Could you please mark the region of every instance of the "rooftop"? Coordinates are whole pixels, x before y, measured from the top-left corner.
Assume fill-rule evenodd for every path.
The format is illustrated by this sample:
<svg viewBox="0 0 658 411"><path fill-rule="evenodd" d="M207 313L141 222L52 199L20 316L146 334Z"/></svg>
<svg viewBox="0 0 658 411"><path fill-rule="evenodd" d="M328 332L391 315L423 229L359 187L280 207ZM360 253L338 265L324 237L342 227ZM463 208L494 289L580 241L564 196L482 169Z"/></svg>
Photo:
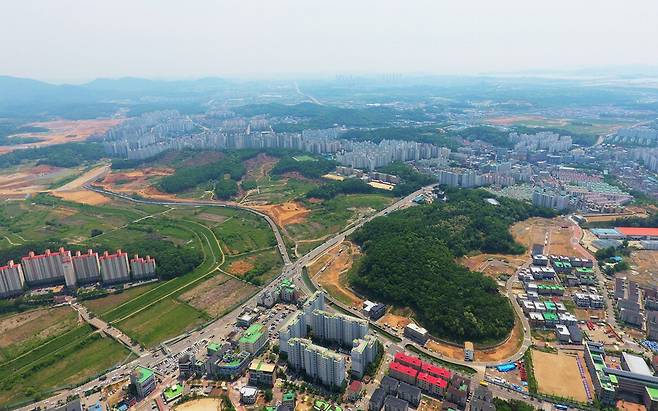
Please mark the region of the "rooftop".
<svg viewBox="0 0 658 411"><path fill-rule="evenodd" d="M631 227L615 227L615 230L620 233L627 236L658 236L658 228Z"/></svg>
<svg viewBox="0 0 658 411"><path fill-rule="evenodd" d="M151 369L144 367L139 366L134 369L133 374L136 378L138 383L142 384L148 380L149 378L153 377L154 373Z"/></svg>
<svg viewBox="0 0 658 411"><path fill-rule="evenodd" d="M251 363L249 369L249 371L255 371L271 373L274 372L275 366L275 364L271 363L264 362L262 359L254 359Z"/></svg>
<svg viewBox="0 0 658 411"><path fill-rule="evenodd" d="M243 334L239 341L240 343L244 343L251 344L256 343L260 339L263 334L262 329L265 327L261 324L256 323L251 325Z"/></svg>

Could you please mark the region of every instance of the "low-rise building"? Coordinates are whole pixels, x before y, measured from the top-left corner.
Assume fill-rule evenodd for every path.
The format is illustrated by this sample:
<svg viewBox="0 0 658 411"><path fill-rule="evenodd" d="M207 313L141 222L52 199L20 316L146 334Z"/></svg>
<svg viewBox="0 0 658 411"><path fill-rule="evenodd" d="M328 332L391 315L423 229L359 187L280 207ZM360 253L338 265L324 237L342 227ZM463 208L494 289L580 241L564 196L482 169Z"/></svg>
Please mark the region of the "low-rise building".
<svg viewBox="0 0 658 411"><path fill-rule="evenodd" d="M389 395L385 398L384 405L384 411L407 411L409 406L408 402L398 398L391 395Z"/></svg>
<svg viewBox="0 0 658 411"><path fill-rule="evenodd" d="M420 404L421 395L421 390L419 387L405 383L406 382L400 382L397 393L398 393L398 398L402 399L406 401L410 404L416 407Z"/></svg>
<svg viewBox="0 0 658 411"><path fill-rule="evenodd" d="M373 321L375 321L382 317L386 312L386 305L366 300L363 304L363 313L367 316Z"/></svg>
<svg viewBox="0 0 658 411"><path fill-rule="evenodd" d="M474 361L474 346L472 342L468 341L467 340L464 344L464 360L467 361Z"/></svg>
<svg viewBox="0 0 658 411"><path fill-rule="evenodd" d="M423 345L428 341L429 335L428 331L424 328L417 325L412 322L405 327L403 332L404 336L413 340Z"/></svg>
<svg viewBox="0 0 658 411"><path fill-rule="evenodd" d="M415 384L416 378L419 371L415 369L397 362L392 362L389 366L389 375L397 380L405 382L409 384Z"/></svg>
<svg viewBox="0 0 658 411"><path fill-rule="evenodd" d="M265 346L268 340L268 336L264 325L256 323L251 325L242 335L242 336L239 340L239 346L241 351L244 351L254 355L260 352Z"/></svg>
<svg viewBox="0 0 658 411"><path fill-rule="evenodd" d="M251 363L249 367L249 384L259 387L274 387L276 365L274 363L270 363L266 362L261 359L254 359Z"/></svg>
<svg viewBox="0 0 658 411"><path fill-rule="evenodd" d="M380 387L374 391L369 400L368 405L368 411L379 411L382 409L386 395L386 391Z"/></svg>
<svg viewBox="0 0 658 411"><path fill-rule="evenodd" d="M249 386L245 386L240 389L240 401L244 404L254 404L256 401L257 397L257 393L258 391L256 387Z"/></svg>

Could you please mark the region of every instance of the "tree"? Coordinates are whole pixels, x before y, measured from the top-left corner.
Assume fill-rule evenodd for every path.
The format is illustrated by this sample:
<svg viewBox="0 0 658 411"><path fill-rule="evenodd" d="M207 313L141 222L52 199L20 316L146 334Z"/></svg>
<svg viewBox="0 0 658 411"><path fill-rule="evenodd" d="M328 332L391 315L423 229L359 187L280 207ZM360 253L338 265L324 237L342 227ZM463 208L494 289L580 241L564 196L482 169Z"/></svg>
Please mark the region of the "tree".
<svg viewBox="0 0 658 411"><path fill-rule="evenodd" d="M104 233L103 232L103 231L99 229L95 228L91 230L90 236L92 237L96 237Z"/></svg>
<svg viewBox="0 0 658 411"><path fill-rule="evenodd" d="M270 388L266 388L264 392L265 401L268 402L272 401L273 397L273 393L271 389Z"/></svg>

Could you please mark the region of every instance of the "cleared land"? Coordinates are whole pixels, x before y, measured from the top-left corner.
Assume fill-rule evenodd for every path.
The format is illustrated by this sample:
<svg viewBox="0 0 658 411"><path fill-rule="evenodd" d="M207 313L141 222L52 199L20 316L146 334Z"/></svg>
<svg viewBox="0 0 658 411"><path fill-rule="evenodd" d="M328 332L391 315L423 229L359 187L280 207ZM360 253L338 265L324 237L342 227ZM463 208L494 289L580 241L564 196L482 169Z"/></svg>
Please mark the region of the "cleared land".
<svg viewBox="0 0 658 411"><path fill-rule="evenodd" d="M203 398L201 399L197 399L183 403L179 405L175 406L174 410L177 411L219 411L223 408L221 406L222 402L220 399L212 398Z"/></svg>
<svg viewBox="0 0 658 411"><path fill-rule="evenodd" d="M309 267L309 273L314 280L318 283L333 297L345 304L356 307L361 307L363 300L359 297L348 287L345 275L352 266L354 260L360 253L357 247L353 244L349 242L344 242L329 250L329 251Z"/></svg>
<svg viewBox="0 0 658 411"><path fill-rule="evenodd" d="M511 232L517 242L526 247L526 256L529 256L532 251L532 246L536 244L545 245L544 254L548 255L552 254L574 256L588 257L578 244L578 227L562 217L552 219L540 218L533 218L514 224L511 228Z"/></svg>
<svg viewBox="0 0 658 411"><path fill-rule="evenodd" d="M291 202L287 202L287 203L263 206L253 206L251 207L266 214L272 218L276 223L278 225L282 227L291 224L296 224L304 222L306 217L311 211L299 203Z"/></svg>
<svg viewBox="0 0 658 411"><path fill-rule="evenodd" d="M565 398L571 398L583 402L588 401L585 389L578 368L576 356L560 352L555 354L534 350L532 352L532 359L534 370L534 374L538 384L538 388L540 392ZM590 391L593 392L593 387L590 386ZM570 384L564 384L567 380ZM583 366L585 362L581 359Z"/></svg>
<svg viewBox="0 0 658 411"><path fill-rule="evenodd" d="M48 190L52 185L56 185L60 181L66 181L76 176L80 171L76 169L61 168L47 165L40 165L36 166L28 165L22 165L3 172L0 176L0 198L24 198L26 195Z"/></svg>
<svg viewBox="0 0 658 411"><path fill-rule="evenodd" d="M229 309L245 300L250 296L257 291L257 287L239 280L223 275L218 275L203 283L189 291L181 295L180 299L186 302L193 307L206 313L212 317L216 317L222 315Z"/></svg>
<svg viewBox="0 0 658 411"><path fill-rule="evenodd" d="M638 251L632 251L630 261L631 270L623 273L618 273L619 276L625 276L645 286L652 286L656 284L658 280L658 250L642 250Z"/></svg>
<svg viewBox="0 0 658 411"><path fill-rule="evenodd" d="M109 203L110 199L107 197L95 192L86 190L77 190L73 191L57 192L53 194L67 201L70 201L88 205L101 205Z"/></svg>
<svg viewBox="0 0 658 411"><path fill-rule="evenodd" d="M165 176L173 174L174 170L167 167L147 167L136 170L124 171L123 170L113 171L98 183L104 188L111 191L126 193L137 193L142 195L146 195L148 189L160 179Z"/></svg>
<svg viewBox="0 0 658 411"><path fill-rule="evenodd" d="M65 143L84 141L90 136L102 134L112 127L122 122L124 119L90 119L88 120L59 120L43 122L36 122L27 125L30 126L48 128L48 132L38 133L25 133L14 135L17 137L34 137L40 139L41 141L33 143L8 146L0 146L0 152L8 152L18 149L22 149L34 147L40 147Z"/></svg>

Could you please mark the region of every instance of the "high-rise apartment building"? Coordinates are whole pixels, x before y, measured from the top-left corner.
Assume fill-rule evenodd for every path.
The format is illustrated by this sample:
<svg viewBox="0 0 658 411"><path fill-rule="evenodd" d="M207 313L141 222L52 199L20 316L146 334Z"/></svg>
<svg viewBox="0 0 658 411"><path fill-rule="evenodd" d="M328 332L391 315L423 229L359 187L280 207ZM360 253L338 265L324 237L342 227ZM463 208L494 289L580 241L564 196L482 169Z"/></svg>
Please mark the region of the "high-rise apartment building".
<svg viewBox="0 0 658 411"><path fill-rule="evenodd" d="M108 284L127 281L130 279L129 268L128 254L119 249L115 254L110 254L106 251L99 259L100 264L102 281Z"/></svg>
<svg viewBox="0 0 658 411"><path fill-rule="evenodd" d="M33 251L21 259L21 265L28 285L41 285L54 284L64 280L67 286L71 287L76 285L75 273L71 259L71 252L60 248L58 252L53 252L46 250L44 254L36 255Z"/></svg>
<svg viewBox="0 0 658 411"><path fill-rule="evenodd" d="M0 297L8 297L22 294L25 283L24 274L20 264L14 264L14 262L10 260L6 266L0 266Z"/></svg>
<svg viewBox="0 0 658 411"><path fill-rule="evenodd" d="M310 325L315 336L321 339L340 343L345 346L352 346L354 339L361 339L368 333L368 322L365 320L348 316L343 314L336 313L332 313L322 310L317 309L312 312Z"/></svg>
<svg viewBox="0 0 658 411"><path fill-rule="evenodd" d="M362 378L368 366L373 362L377 355L378 347L376 338L370 335L366 335L363 339L358 339L354 340L351 352L351 370L353 377Z"/></svg>
<svg viewBox="0 0 658 411"><path fill-rule="evenodd" d="M331 386L340 387L345 380L345 362L343 357L339 354L328 349L314 344L309 339L295 338L291 338L288 342L288 364L293 368L297 370L303 370L307 376L317 380L327 386Z"/></svg>
<svg viewBox="0 0 658 411"><path fill-rule="evenodd" d="M132 274L133 279L136 280L146 279L154 277L156 273L156 263L155 259L148 256L145 258L141 258L136 254L134 258L130 259L130 266Z"/></svg>
<svg viewBox="0 0 658 411"><path fill-rule="evenodd" d="M81 284L97 282L101 280L99 258L97 253L90 249L86 253L82 254L79 250L72 257L73 266L77 282Z"/></svg>

